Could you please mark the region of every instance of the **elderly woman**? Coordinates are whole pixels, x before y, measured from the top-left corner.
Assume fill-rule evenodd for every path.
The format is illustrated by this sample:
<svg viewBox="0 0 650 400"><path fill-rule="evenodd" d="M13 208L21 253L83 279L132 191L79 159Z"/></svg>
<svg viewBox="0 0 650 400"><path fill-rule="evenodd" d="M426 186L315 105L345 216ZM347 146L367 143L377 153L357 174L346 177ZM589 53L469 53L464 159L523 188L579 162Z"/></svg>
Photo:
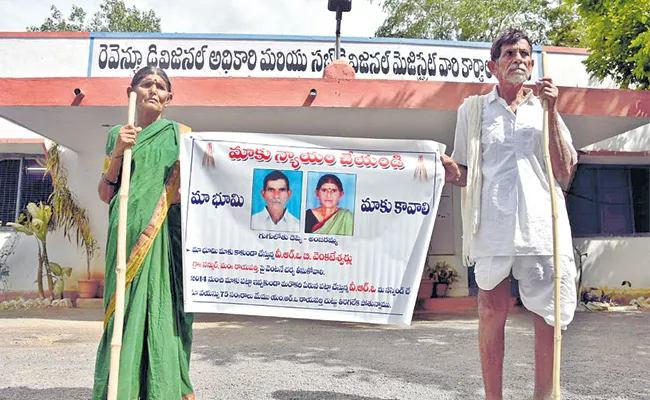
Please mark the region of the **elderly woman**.
<svg viewBox="0 0 650 400"><path fill-rule="evenodd" d="M339 202L343 198L344 194L343 186L341 181L336 175L330 174L326 174L321 177L318 182L316 187L315 194L320 203L320 207L312 209L307 209L305 217L305 233L312 233L338 235L353 235L353 214L348 210L339 208Z"/></svg>
<svg viewBox="0 0 650 400"><path fill-rule="evenodd" d="M127 241L126 249L127 261L124 327L120 361L118 399L195 399L189 376L193 315L183 312L181 228L179 197L179 135L189 131L188 127L163 118L163 112L172 99L171 82L163 70L152 67L146 67L136 72L126 93L137 93L137 117L135 125L115 126L109 132L106 147L105 166L98 186L99 198L109 204L109 211L104 300L104 331L98 350L94 382L93 399L98 400L107 398L109 369L115 305L117 231L119 210L119 192L122 160L125 149L132 148L132 170L128 206Z"/></svg>

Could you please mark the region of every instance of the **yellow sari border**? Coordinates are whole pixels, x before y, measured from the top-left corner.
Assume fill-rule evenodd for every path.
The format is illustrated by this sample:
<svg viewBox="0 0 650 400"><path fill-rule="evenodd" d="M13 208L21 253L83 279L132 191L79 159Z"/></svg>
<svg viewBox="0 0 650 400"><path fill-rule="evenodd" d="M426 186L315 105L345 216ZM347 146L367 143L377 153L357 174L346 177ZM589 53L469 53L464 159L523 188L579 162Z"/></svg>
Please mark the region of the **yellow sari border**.
<svg viewBox="0 0 650 400"><path fill-rule="evenodd" d="M126 279L126 288L128 288L132 282L143 263L157 236L164 222L166 217L175 193L178 192L180 183L179 175L180 169L179 161L177 161L164 191L156 207L150 222L141 235L130 254L127 264ZM108 325L110 318L115 310L115 294L114 292L107 307L104 319L104 330Z"/></svg>
<svg viewBox="0 0 650 400"><path fill-rule="evenodd" d="M108 170L110 165L111 159L111 157L107 155L105 157L104 164L102 172L102 174L105 174Z"/></svg>
<svg viewBox="0 0 650 400"><path fill-rule="evenodd" d="M179 135L184 135L182 134L188 133L192 131L191 127L188 126L180 123L178 123L179 131Z"/></svg>

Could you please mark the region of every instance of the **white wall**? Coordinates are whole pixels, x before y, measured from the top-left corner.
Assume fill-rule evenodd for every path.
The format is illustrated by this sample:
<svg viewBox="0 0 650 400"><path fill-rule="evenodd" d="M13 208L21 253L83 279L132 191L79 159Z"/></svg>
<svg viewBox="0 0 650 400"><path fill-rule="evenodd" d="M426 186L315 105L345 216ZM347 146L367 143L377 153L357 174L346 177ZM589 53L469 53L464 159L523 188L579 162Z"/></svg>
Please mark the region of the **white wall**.
<svg viewBox="0 0 650 400"><path fill-rule="evenodd" d="M91 263L91 275L98 278L104 276L104 246L106 239L108 212L108 205L99 200L97 192L97 186L104 162L104 154L81 154L65 149L62 153L62 160L68 172L68 185L70 189L76 196L80 204L87 209L91 225L92 232L100 249ZM74 266L73 279L86 279L86 259L84 253L79 264L79 258L71 254L66 257L76 264ZM73 245L68 245L68 253L77 253L81 254L82 250L77 248Z"/></svg>
<svg viewBox="0 0 650 400"><path fill-rule="evenodd" d="M621 134L609 139L585 147L581 150L590 151L594 151L598 150L609 151L636 152L641 152L650 151L650 123L638 128Z"/></svg>
<svg viewBox="0 0 650 400"><path fill-rule="evenodd" d="M19 139L23 140L28 139L44 139L42 136L32 131L14 123L4 118L0 117L0 140L5 139Z"/></svg>
<svg viewBox="0 0 650 400"><path fill-rule="evenodd" d="M87 75L90 38L47 38L41 37L23 38L5 38L0 39L0 77L16 78L35 77L82 77Z"/></svg>
<svg viewBox="0 0 650 400"><path fill-rule="evenodd" d="M583 277L582 282L584 287L599 287L606 286L610 288L621 288L621 283L626 280L631 282L633 289L650 289L650 237L601 237L603 238L574 239L574 245L583 253L588 254L583 263Z"/></svg>
<svg viewBox="0 0 650 400"><path fill-rule="evenodd" d="M588 56L587 54L577 54L555 53L551 51L547 56L546 75L552 77L555 84L559 86L574 87L602 88L607 89L618 89L619 87L609 78L602 80L597 79L590 76L582 63Z"/></svg>
<svg viewBox="0 0 650 400"><path fill-rule="evenodd" d="M461 236L462 232L461 205L461 190L458 186L453 186L451 191L453 207L453 231L449 232L441 232L439 229L446 226L438 224L438 231L434 225L434 231L433 238L439 235L453 235L454 239L454 255L429 255L430 266L434 266L437 261L445 261L455 268L459 275L459 282L452 285L449 294L452 297L460 297L469 295L468 280L468 272L467 267L463 265L462 252L462 240Z"/></svg>
<svg viewBox="0 0 650 400"><path fill-rule="evenodd" d="M104 245L106 238L106 229L108 206L101 202L97 195L96 189L103 162L103 154L82 156L64 148L62 154L62 161L68 171L68 184L71 190L77 197L80 204L88 209L93 234L97 240L100 249L91 263L91 274L96 277L104 276ZM22 235L13 255L7 259L10 270L9 291L36 291L35 281L38 262L38 250L36 238ZM77 280L86 278L86 256L82 249L77 247L73 237L73 242L69 242L63 235L62 230L57 230L48 234L47 243L49 261L56 262L65 267L73 267L72 277L66 282L66 290L77 288ZM9 230L2 230L0 234L0 247L4 244L9 234Z"/></svg>

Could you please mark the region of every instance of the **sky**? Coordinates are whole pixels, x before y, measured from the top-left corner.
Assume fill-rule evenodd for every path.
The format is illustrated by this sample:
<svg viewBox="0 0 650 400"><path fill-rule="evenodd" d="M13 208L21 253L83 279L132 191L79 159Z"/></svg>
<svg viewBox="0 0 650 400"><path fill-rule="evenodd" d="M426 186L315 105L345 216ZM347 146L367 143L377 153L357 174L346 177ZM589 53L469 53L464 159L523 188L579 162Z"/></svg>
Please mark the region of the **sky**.
<svg viewBox="0 0 650 400"><path fill-rule="evenodd" d="M335 36L335 13L327 10L327 0L132 0L125 0L127 7L135 6L146 11L152 8L161 20L161 32L254 34L279 35ZM68 18L73 4L83 8L88 15L87 20L99 9L100 0L0 0L0 32L25 31L28 26L39 26L51 13L50 8L53 4ZM352 12L343 14L341 33L345 37L373 37L376 30L384 20L385 15L376 0L371 4L370 0L352 0Z"/></svg>

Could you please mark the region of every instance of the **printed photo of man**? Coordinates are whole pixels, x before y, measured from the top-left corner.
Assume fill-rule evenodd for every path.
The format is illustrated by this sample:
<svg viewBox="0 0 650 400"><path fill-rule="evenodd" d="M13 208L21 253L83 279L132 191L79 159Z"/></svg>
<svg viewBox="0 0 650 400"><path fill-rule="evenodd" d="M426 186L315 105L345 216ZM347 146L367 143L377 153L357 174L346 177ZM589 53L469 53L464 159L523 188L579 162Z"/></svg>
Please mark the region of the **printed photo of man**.
<svg viewBox="0 0 650 400"><path fill-rule="evenodd" d="M278 170L274 170L264 177L263 186L261 191L261 195L266 205L262 210L252 215L251 222L251 229L260 230L295 232L299 231L300 226L299 220L288 211L287 205L292 195L289 179L284 173Z"/></svg>

